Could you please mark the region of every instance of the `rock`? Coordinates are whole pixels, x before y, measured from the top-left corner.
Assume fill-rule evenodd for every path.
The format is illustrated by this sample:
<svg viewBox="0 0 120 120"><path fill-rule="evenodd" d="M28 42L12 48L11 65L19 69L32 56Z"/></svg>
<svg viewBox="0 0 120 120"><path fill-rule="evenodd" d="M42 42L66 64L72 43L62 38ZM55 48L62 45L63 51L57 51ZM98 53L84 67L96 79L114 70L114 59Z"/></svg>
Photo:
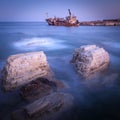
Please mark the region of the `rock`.
<svg viewBox="0 0 120 120"><path fill-rule="evenodd" d="M15 120L21 120L19 119L25 120L29 119L30 120L42 120L42 119L46 120L50 118L52 116L50 115L55 115L64 111L68 110L72 108L74 104L74 99L72 95L63 93L55 92L57 93L54 93L39 99L30 104L26 106L22 109L20 109L12 113L12 118ZM22 118L19 117L23 116L22 117Z"/></svg>
<svg viewBox="0 0 120 120"><path fill-rule="evenodd" d="M6 91L11 90L12 90L12 89L25 84L28 83L33 80L39 77L49 78L49 80L52 80L53 78L53 74L51 70L47 61L46 56L43 51L39 51L41 52L32 52L20 54L9 56L4 67L2 71L2 78L3 86Z"/></svg>
<svg viewBox="0 0 120 120"><path fill-rule="evenodd" d="M37 78L37 79L33 81L22 87L20 91L22 91L20 93L23 98L28 101L33 101L37 99L47 95L57 90L57 87L55 83L51 81L47 80L49 79L43 78Z"/></svg>
<svg viewBox="0 0 120 120"><path fill-rule="evenodd" d="M37 79L33 81L22 87L20 91L21 91L20 93L22 97L23 98L28 101L30 102L38 99L45 96L57 91L60 87L58 86L65 87L63 83L59 81L59 84L57 84L58 82L56 84L56 81L49 81L48 79L44 78L37 78ZM60 85L62 84L63 86Z"/></svg>
<svg viewBox="0 0 120 120"><path fill-rule="evenodd" d="M75 49L75 51L73 55L73 57L71 61L75 66L79 74L80 73L83 77L87 77L93 73L97 71L101 71L99 70L104 69L108 66L109 62L109 54L102 48L98 47L95 45L84 45L86 46L82 46L79 48Z"/></svg>

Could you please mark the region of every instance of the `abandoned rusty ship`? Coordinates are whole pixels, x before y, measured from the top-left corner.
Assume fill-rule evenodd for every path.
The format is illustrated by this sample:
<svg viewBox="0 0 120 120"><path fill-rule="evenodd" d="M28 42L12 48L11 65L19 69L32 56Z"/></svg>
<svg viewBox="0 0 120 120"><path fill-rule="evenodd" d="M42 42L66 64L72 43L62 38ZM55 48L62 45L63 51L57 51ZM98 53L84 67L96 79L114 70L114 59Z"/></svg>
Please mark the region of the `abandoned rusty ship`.
<svg viewBox="0 0 120 120"><path fill-rule="evenodd" d="M76 16L72 15L70 9L68 9L69 15L65 17L67 18L58 18L60 17L49 18L47 14L47 16L46 23L47 21L48 25L57 26L69 26L67 27L72 26L79 26L80 24L80 22L78 21Z"/></svg>

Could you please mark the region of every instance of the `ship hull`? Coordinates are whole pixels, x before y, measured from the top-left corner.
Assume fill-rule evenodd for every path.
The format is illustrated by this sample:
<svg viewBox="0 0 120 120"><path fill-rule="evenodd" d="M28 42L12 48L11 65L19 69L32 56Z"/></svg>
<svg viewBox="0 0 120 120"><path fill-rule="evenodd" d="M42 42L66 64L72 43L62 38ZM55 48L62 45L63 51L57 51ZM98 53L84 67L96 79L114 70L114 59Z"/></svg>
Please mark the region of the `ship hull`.
<svg viewBox="0 0 120 120"><path fill-rule="evenodd" d="M46 19L46 23L47 21L48 25L55 26L64 26L68 27L73 26L80 26L80 23L79 22L73 23L68 23L65 21L60 22L62 21L53 21L50 19Z"/></svg>

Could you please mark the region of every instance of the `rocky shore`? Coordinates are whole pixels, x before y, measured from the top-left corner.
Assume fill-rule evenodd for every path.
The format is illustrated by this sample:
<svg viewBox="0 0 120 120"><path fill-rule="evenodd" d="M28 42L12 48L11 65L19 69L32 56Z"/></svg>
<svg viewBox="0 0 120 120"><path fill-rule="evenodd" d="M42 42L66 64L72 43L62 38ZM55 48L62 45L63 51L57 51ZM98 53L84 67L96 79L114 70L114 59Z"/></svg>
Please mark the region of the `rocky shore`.
<svg viewBox="0 0 120 120"><path fill-rule="evenodd" d="M25 102L26 100L26 105L21 107L13 112L12 113L12 120L40 120L42 119L47 120L51 118L52 119L57 119L56 117L60 114L70 109L71 109L74 104L74 97L71 95L67 93L60 92L61 89L66 88L66 85L62 82L58 80L55 79L54 74L51 69L47 61L46 54L42 51L38 52L32 52L14 55L9 56L6 61L6 63L2 71L2 79L3 87L5 91L11 91L15 89L15 88L19 89L19 93L21 97Z"/></svg>
<svg viewBox="0 0 120 120"><path fill-rule="evenodd" d="M38 52L32 52L14 55L10 56L6 61L6 63L2 71L2 81L5 91L10 91L16 88L19 89L19 93L21 97L26 103L25 105L18 108L14 111L11 114L11 119L14 120L57 120L59 116L60 116L67 111L71 110L75 104L74 100L74 96L69 93L65 93L64 94L63 89L67 89L66 85L62 82L58 80L54 77L54 74L47 61L46 54L42 51ZM95 45L86 45L76 49L73 55L73 57L71 61L80 75L87 77L90 75L107 67L109 63L109 55L104 49L99 47Z"/></svg>

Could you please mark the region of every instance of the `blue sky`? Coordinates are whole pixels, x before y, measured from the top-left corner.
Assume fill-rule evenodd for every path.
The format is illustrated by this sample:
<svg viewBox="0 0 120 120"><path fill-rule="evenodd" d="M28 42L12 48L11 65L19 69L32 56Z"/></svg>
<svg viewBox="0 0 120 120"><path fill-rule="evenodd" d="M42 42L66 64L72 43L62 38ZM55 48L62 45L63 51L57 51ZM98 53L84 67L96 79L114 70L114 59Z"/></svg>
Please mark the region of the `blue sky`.
<svg viewBox="0 0 120 120"><path fill-rule="evenodd" d="M120 0L0 0L0 21L44 21L45 17L46 19L46 14L48 11L48 15L51 17L57 16L61 17L65 17L68 13L68 8L70 8L73 14L77 16L80 21L95 20L103 19L120 18Z"/></svg>

